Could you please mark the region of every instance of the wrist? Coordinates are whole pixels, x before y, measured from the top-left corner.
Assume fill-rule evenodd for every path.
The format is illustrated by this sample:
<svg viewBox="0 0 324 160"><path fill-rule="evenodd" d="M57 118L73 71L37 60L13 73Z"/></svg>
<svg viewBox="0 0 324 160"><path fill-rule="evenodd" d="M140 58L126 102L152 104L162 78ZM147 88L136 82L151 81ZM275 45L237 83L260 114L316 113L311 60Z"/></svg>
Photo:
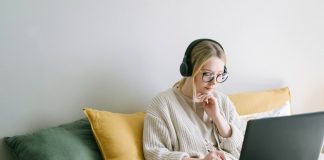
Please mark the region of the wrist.
<svg viewBox="0 0 324 160"><path fill-rule="evenodd" d="M214 116L212 118L213 122L215 123L219 122L221 118L223 118L221 114L219 113L221 112L216 112Z"/></svg>

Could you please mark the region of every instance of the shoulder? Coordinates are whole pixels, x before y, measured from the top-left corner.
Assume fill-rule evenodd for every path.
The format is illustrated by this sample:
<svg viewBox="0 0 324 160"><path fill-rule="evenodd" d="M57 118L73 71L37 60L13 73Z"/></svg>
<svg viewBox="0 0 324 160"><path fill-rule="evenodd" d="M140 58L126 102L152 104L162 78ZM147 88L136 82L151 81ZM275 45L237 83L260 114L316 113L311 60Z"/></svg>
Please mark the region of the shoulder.
<svg viewBox="0 0 324 160"><path fill-rule="evenodd" d="M218 100L222 102L226 102L230 100L229 99L227 95L222 92L218 91L214 91L213 95L214 93L214 95L217 99Z"/></svg>
<svg viewBox="0 0 324 160"><path fill-rule="evenodd" d="M223 111L233 111L231 110L235 109L231 101L227 95L219 91L215 91L214 94L217 99L219 104Z"/></svg>
<svg viewBox="0 0 324 160"><path fill-rule="evenodd" d="M156 114L167 113L169 109L168 109L176 100L176 96L172 88L169 89L159 93L154 97L153 97L149 106L147 109L147 113L152 114Z"/></svg>
<svg viewBox="0 0 324 160"><path fill-rule="evenodd" d="M154 98L153 96L152 102L159 100L157 101L168 101L172 99L174 96L175 98L175 94L172 88L170 88L166 90L157 94Z"/></svg>

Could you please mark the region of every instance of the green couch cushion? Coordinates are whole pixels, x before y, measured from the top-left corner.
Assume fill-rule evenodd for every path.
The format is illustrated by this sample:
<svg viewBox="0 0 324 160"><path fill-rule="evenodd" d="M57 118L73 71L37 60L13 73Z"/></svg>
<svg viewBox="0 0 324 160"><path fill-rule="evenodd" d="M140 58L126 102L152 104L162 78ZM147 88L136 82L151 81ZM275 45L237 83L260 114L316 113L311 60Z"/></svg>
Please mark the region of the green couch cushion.
<svg viewBox="0 0 324 160"><path fill-rule="evenodd" d="M102 158L99 149L93 136L89 121L86 119L81 119L71 123L61 125L61 126L50 128L45 129L29 134L10 137L5 137L4 140L5 143L14 157L19 160L101 160Z"/></svg>

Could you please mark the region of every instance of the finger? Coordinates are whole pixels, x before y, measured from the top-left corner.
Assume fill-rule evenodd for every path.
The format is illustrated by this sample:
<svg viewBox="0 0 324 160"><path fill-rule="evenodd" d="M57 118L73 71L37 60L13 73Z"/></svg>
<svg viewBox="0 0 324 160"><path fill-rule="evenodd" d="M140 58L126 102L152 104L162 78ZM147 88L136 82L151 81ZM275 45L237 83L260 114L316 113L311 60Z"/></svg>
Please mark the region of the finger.
<svg viewBox="0 0 324 160"><path fill-rule="evenodd" d="M209 95L204 95L200 97L202 98L200 99L205 100L211 98L211 96Z"/></svg>
<svg viewBox="0 0 324 160"><path fill-rule="evenodd" d="M207 96L203 94L203 95L198 96L197 98L201 100L202 100Z"/></svg>
<svg viewBox="0 0 324 160"><path fill-rule="evenodd" d="M208 94L204 94L200 93L195 96L198 98L200 98L206 96Z"/></svg>
<svg viewBox="0 0 324 160"><path fill-rule="evenodd" d="M207 104L212 103L213 103L214 100L212 96L210 95L208 95L204 97L203 101L207 103Z"/></svg>
<svg viewBox="0 0 324 160"><path fill-rule="evenodd" d="M217 152L218 156L222 159L220 160L225 160L226 159L225 156L224 152L219 151Z"/></svg>
<svg viewBox="0 0 324 160"><path fill-rule="evenodd" d="M221 159L217 157L213 157L212 160L221 160Z"/></svg>
<svg viewBox="0 0 324 160"><path fill-rule="evenodd" d="M221 160L225 160L225 158L219 155L218 154L218 158Z"/></svg>
<svg viewBox="0 0 324 160"><path fill-rule="evenodd" d="M206 95L202 95L204 96L199 97L200 102L205 102L206 100Z"/></svg>

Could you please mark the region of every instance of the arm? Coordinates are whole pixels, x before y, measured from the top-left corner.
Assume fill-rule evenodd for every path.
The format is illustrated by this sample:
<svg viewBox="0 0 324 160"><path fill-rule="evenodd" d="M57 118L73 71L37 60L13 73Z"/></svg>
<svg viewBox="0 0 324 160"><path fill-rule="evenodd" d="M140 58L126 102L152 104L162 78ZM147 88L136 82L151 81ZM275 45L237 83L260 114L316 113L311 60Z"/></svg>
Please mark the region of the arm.
<svg viewBox="0 0 324 160"><path fill-rule="evenodd" d="M240 118L234 106L230 100L227 96L225 96L225 100L223 103L225 109L224 110L224 119L227 121L231 128L232 133L230 137L224 137L221 135L219 135L220 142L221 148L228 151L236 157L239 157L243 141L246 124L246 122Z"/></svg>
<svg viewBox="0 0 324 160"><path fill-rule="evenodd" d="M199 97L198 97L202 105L202 106L208 115L212 120L216 127L220 135L225 138L231 137L232 133L232 128L229 123L221 113L222 112L222 108L220 108L218 101L219 101L214 95L210 94L204 94Z"/></svg>
<svg viewBox="0 0 324 160"><path fill-rule="evenodd" d="M168 109L170 104L167 97L163 95L159 95L153 99L151 105L148 107L146 116L144 120L143 137L143 150L145 158L151 160L163 159L174 160L180 160L185 157L189 157L189 153L181 152L177 151L179 147L177 143L177 139L174 127L174 123L170 117L170 110Z"/></svg>
<svg viewBox="0 0 324 160"><path fill-rule="evenodd" d="M185 157L189 157L189 155L188 154L184 152L172 151L173 147L168 129L164 123L159 119L151 115L147 115L145 118L144 122L143 139L143 147L144 155L146 159L154 160L161 159L176 160L180 160L184 158Z"/></svg>
<svg viewBox="0 0 324 160"><path fill-rule="evenodd" d="M230 153L236 157L239 157L240 152L243 140L243 135L244 129L243 131L244 126L233 105L227 96L220 93L215 97L214 95L206 94L200 96L199 98L201 102L204 109L208 115L213 121L217 130L217 137L219 138L221 147L224 151L225 150Z"/></svg>
<svg viewBox="0 0 324 160"><path fill-rule="evenodd" d="M227 138L231 137L232 133L232 127L230 125L220 113L217 113L215 117L213 118L213 122L214 122L217 128L219 133L222 137Z"/></svg>

